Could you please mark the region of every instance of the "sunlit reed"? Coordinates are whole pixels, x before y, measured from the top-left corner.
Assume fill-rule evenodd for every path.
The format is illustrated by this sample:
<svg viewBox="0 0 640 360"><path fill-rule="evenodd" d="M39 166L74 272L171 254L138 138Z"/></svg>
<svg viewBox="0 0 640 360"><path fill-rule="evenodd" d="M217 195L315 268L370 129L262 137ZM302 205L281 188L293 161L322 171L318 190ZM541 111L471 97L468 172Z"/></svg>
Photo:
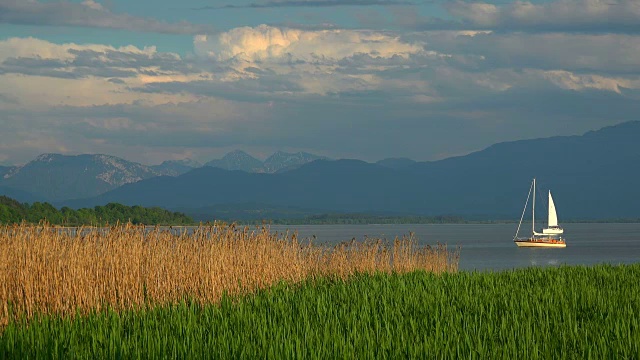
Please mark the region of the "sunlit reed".
<svg viewBox="0 0 640 360"><path fill-rule="evenodd" d="M458 264L458 251L449 251L445 245L420 247L412 234L388 243L379 239L347 242L334 246L315 244L309 239L299 239L296 233L274 233L267 227L252 228L221 224L199 226L191 231L157 227L153 228L128 224L104 228L90 228L63 229L45 224L37 225L0 226L0 328L20 316L29 318L38 313L68 315L103 310L107 307L117 310L132 309L174 303L187 299L205 304L218 301L224 293L231 295L248 293L281 281L294 282L320 277L334 277L345 278L357 273L402 273L417 270L436 272L456 272Z"/></svg>

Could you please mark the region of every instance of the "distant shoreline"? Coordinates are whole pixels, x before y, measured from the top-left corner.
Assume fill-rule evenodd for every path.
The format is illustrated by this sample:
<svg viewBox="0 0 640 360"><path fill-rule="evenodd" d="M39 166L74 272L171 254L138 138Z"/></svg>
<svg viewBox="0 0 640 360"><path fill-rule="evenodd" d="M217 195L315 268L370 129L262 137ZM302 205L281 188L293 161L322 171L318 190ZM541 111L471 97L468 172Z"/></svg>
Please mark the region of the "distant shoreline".
<svg viewBox="0 0 640 360"><path fill-rule="evenodd" d="M345 218L334 221L331 220L323 221L314 220L310 221L304 221L308 219L283 219L261 220L241 220L235 221L235 223L245 225L339 225L439 225L482 225L505 224L517 224L518 220L471 220L449 221L409 221L390 219L386 221L376 221L371 218L371 221L360 219L351 219ZM573 220L563 221L562 224L592 223L599 224L635 224L640 223L640 218L638 219L601 219ZM531 224L531 222L523 221L523 224Z"/></svg>

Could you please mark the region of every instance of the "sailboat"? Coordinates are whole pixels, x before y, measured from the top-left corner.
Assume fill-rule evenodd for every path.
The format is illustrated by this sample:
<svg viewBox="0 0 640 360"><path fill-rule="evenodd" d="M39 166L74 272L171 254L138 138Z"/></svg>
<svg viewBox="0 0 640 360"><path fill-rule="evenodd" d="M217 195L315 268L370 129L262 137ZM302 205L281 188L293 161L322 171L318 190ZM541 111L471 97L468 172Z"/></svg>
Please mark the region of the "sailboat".
<svg viewBox="0 0 640 360"><path fill-rule="evenodd" d="M558 224L558 221L556 209L550 189L548 193L548 220L547 227L542 229L542 233L536 232L535 227L535 210L536 180L534 177L527 199L516 233L514 237L514 241L518 247L540 247L563 248L567 246L565 240L562 236L564 231ZM518 234L524 217L530 196L533 191L532 214L532 235L528 238L518 238Z"/></svg>

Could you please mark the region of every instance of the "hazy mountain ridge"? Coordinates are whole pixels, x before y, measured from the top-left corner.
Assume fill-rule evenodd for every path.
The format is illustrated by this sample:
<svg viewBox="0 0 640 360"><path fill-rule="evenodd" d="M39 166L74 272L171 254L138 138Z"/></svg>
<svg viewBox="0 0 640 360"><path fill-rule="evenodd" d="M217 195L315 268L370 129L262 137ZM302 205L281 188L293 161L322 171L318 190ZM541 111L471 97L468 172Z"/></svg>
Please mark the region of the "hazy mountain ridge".
<svg viewBox="0 0 640 360"><path fill-rule="evenodd" d="M236 150L226 154L222 159L215 159L205 163L205 166L215 167L231 171L238 170L248 172L262 172L263 162L241 150Z"/></svg>
<svg viewBox="0 0 640 360"><path fill-rule="evenodd" d="M195 160L189 159L184 159L182 160L169 160L165 161L158 165L154 165L150 166L153 170L160 174L164 175L173 176L177 176L183 174L196 168L202 167L203 165Z"/></svg>
<svg viewBox="0 0 640 360"><path fill-rule="evenodd" d="M279 151L276 152L263 161L252 156L241 150L236 150L226 154L223 158L211 160L204 165L229 170L239 170L251 173L274 173L291 170L310 162L320 159L326 159L326 157L304 152L290 153Z"/></svg>
<svg viewBox="0 0 640 360"><path fill-rule="evenodd" d="M22 203L32 203L38 201L42 201L42 198L22 190L16 189L10 187L0 186L0 195L6 196L15 200Z"/></svg>
<svg viewBox="0 0 640 360"><path fill-rule="evenodd" d="M304 152L290 153L278 151L266 159L263 163L263 170L267 173L274 173L291 170L316 160L327 159L326 157L316 155Z"/></svg>
<svg viewBox="0 0 640 360"><path fill-rule="evenodd" d="M589 218L638 217L640 210L635 203L640 196L640 191L635 184L640 177L640 145L637 141L640 137L640 122L631 122L589 133L582 136L565 136L500 143L468 155L437 161L417 163L396 169L356 160L317 160L287 172L272 174L255 174L210 168L197 169L175 178L156 178L125 185L96 198L83 200L74 205L88 206L114 202L171 208L204 208L219 204L256 202L276 206L323 209L339 212L385 211L430 215L448 214L473 215L485 214L502 218L519 217L532 178L537 176L542 194L550 187L555 196L560 220L564 218Z"/></svg>
<svg viewBox="0 0 640 360"><path fill-rule="evenodd" d="M0 165L0 182L4 177L4 176L8 174L16 166L4 166Z"/></svg>
<svg viewBox="0 0 640 360"><path fill-rule="evenodd" d="M390 168L394 169L398 169L406 167L413 165L418 162L414 160L404 157L400 158L387 158L377 161L376 164L379 165Z"/></svg>
<svg viewBox="0 0 640 360"><path fill-rule="evenodd" d="M59 201L96 196L123 185L158 176L178 176L203 166L199 162L189 159L165 161L158 165L145 165L109 155L98 154L67 155L48 153L40 155L26 164L17 166L0 166L0 194L15 197L22 201ZM209 166L227 169L261 173L266 172L263 162L238 149L227 154L223 158L209 162ZM303 152L292 154L278 152L267 159L270 171L287 171L300 165L321 157Z"/></svg>
<svg viewBox="0 0 640 360"><path fill-rule="evenodd" d="M43 200L55 201L60 200L95 196L123 185L159 175L156 171L147 166L132 162L112 156L100 154L88 155L80 155L42 154L32 161L22 166L17 167L5 175L0 181L0 185L10 188L25 191Z"/></svg>

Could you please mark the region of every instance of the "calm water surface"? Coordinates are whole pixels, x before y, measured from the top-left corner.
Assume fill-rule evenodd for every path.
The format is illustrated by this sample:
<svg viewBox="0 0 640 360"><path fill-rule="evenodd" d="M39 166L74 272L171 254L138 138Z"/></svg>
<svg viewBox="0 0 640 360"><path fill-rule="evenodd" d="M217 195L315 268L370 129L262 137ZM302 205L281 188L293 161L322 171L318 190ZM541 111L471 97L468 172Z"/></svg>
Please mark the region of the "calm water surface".
<svg viewBox="0 0 640 360"><path fill-rule="evenodd" d="M412 232L421 244L434 245L439 242L447 244L452 249L457 246L461 248L459 268L463 270L497 270L533 266L590 265L602 263L625 264L640 262L640 224L564 224L567 247L563 249L519 248L512 241L518 224L426 224L402 225L298 225L292 226L272 225L270 230L281 232L289 230L296 230L301 238L317 237L313 242L332 244L350 240L354 237L358 240L377 237L392 240ZM528 236L526 224L524 224L519 236Z"/></svg>

